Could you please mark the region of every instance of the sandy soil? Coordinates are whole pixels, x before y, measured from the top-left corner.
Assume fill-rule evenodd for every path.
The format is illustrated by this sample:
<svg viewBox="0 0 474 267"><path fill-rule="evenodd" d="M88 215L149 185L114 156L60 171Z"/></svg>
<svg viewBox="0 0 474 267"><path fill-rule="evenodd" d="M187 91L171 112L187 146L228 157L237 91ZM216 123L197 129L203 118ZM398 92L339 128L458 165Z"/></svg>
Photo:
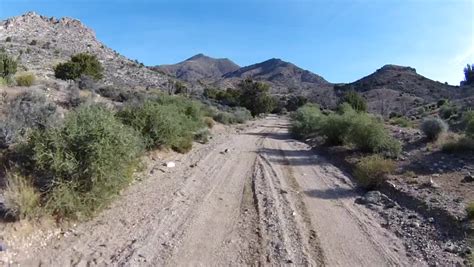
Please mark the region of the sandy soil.
<svg viewBox="0 0 474 267"><path fill-rule="evenodd" d="M177 166L173 168L162 167L164 159L150 157L150 166L146 173L148 177L130 187L106 210L92 220L50 236L21 249L10 246L8 257L3 257L4 262L25 265L65 266L116 265L125 266L260 265L395 266L425 265L423 262L413 262L408 259L401 240L378 223L371 211L365 207L354 203L357 193L349 178L340 170L315 154L307 145L290 138L287 120L275 117L269 117L257 121L242 130L223 131L215 135L209 144L199 146L187 155L171 155ZM6 242L9 246L9 236L4 236Z"/></svg>

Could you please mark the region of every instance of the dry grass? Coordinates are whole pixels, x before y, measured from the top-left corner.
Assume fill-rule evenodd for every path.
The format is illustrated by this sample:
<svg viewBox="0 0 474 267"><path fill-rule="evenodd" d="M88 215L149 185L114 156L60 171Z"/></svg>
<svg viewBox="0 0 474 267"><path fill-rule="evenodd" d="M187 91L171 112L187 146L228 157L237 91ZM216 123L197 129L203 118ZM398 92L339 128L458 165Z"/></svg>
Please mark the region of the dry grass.
<svg viewBox="0 0 474 267"><path fill-rule="evenodd" d="M372 189L377 187L386 179L386 175L393 173L395 169L395 165L394 161L385 158L380 155L375 154L367 157L362 158L359 163L358 162L354 171L354 175L359 184L363 187L367 189Z"/></svg>
<svg viewBox="0 0 474 267"><path fill-rule="evenodd" d="M20 219L28 218L32 218L36 217L40 215L40 194L32 184L30 180L26 177L16 174L10 173L7 178L7 187L4 194L5 196L5 205L8 211L9 215L13 216Z"/></svg>

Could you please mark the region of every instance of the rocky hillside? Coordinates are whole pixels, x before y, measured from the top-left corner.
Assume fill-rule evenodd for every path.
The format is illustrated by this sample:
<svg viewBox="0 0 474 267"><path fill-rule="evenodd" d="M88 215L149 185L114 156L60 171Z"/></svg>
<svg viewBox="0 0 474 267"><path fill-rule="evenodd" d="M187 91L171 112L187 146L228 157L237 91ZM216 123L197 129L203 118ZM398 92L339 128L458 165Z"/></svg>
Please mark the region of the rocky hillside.
<svg viewBox="0 0 474 267"><path fill-rule="evenodd" d="M162 71L177 78L188 82L207 81L215 81L221 78L224 74L238 70L240 67L230 60L226 58L216 59L202 54L198 54L177 64L167 65L161 65L152 68L155 70Z"/></svg>
<svg viewBox="0 0 474 267"><path fill-rule="evenodd" d="M435 102L441 99L454 99L462 97L462 90L457 86L453 86L435 81L418 74L414 68L394 65L386 65L373 73L354 82L335 86L335 91L336 95L340 96L346 91L352 89L362 94L368 101L370 110L385 115L389 115L390 111L402 114L409 114L411 110L425 104Z"/></svg>
<svg viewBox="0 0 474 267"><path fill-rule="evenodd" d="M106 46L96 39L95 33L78 20L70 18L50 18L39 15L34 12L30 12L21 16L10 18L0 22L0 45L11 55L18 58L20 69L31 71L41 78L50 78L54 77L53 67L58 63L68 60L71 55L81 52L86 52L96 55L103 65L105 70L103 83L130 88L163 87L169 79L165 75L151 70L142 65L123 56Z"/></svg>

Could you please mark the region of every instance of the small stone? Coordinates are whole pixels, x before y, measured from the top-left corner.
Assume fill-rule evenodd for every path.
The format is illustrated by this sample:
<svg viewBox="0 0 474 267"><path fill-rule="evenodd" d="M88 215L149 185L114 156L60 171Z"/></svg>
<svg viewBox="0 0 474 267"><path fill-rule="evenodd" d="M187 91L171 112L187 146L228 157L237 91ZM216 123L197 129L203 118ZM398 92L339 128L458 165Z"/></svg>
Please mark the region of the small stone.
<svg viewBox="0 0 474 267"><path fill-rule="evenodd" d="M165 166L168 168L173 168L177 165L173 162L171 161L169 162L167 162Z"/></svg>
<svg viewBox="0 0 474 267"><path fill-rule="evenodd" d="M289 192L285 190L283 190L285 189L280 189L280 194L286 194Z"/></svg>
<svg viewBox="0 0 474 267"><path fill-rule="evenodd" d="M0 253L2 251L6 251L7 249L6 245L0 241Z"/></svg>
<svg viewBox="0 0 474 267"><path fill-rule="evenodd" d="M429 217L428 220L429 223L434 223L434 221L435 221L433 217Z"/></svg>
<svg viewBox="0 0 474 267"><path fill-rule="evenodd" d="M462 182L467 183L474 182L474 176L469 174L470 175L466 175L462 181Z"/></svg>

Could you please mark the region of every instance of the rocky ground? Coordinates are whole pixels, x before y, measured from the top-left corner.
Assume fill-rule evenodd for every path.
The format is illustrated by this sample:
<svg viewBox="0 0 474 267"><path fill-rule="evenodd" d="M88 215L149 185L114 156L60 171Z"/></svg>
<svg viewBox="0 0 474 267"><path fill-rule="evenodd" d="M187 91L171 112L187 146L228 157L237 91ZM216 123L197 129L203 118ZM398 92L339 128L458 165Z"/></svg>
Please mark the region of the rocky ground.
<svg viewBox="0 0 474 267"><path fill-rule="evenodd" d="M474 180L472 175L474 171L474 154L470 153L462 154L447 154L442 152L440 143L428 143L417 129L388 126L393 136L402 141L404 148L401 156L397 161L397 169L395 174L389 176L388 179L378 191L362 192L363 196L357 199L358 204L363 205L377 213L382 226L394 233L403 240L407 255L424 260L430 265L450 266L456 264L467 264L471 253L471 248L467 239L472 227L466 218L466 206L473 201ZM335 164L350 173L363 154L343 147L327 148L320 147L326 157Z"/></svg>

